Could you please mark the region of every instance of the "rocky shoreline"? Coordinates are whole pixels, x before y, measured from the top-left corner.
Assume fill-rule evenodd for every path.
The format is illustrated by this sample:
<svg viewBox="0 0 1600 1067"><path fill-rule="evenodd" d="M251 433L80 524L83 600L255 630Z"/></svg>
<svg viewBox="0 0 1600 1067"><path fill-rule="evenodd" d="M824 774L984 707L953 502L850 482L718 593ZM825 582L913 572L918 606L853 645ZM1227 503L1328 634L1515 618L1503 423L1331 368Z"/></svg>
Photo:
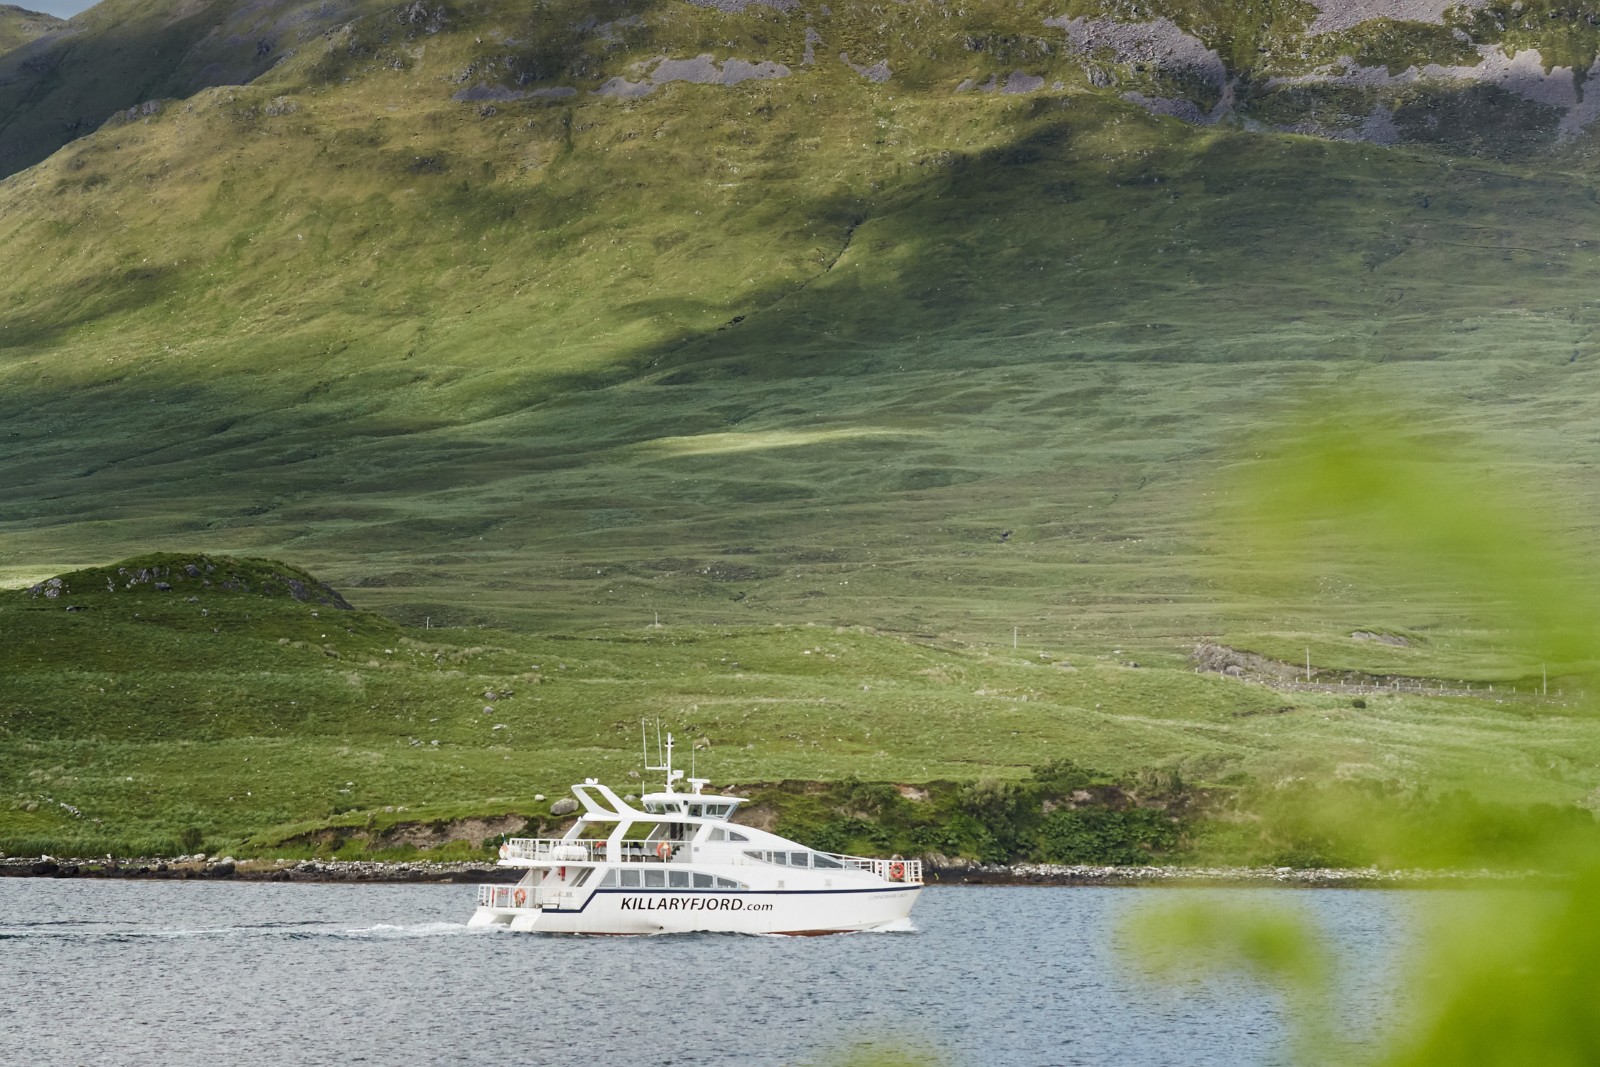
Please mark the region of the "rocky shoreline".
<svg viewBox="0 0 1600 1067"><path fill-rule="evenodd" d="M1414 888L1516 883L1523 884L1549 877L1533 871L1389 870L1374 868L1318 868L1142 866L1138 867L1032 864L1001 865L945 860L925 866L927 884L1137 887L1174 886L1333 888ZM0 857L0 877L99 878L159 880L220 880L303 883L510 883L517 880L518 872L483 862L296 860L192 856L172 858L65 858L45 857Z"/></svg>

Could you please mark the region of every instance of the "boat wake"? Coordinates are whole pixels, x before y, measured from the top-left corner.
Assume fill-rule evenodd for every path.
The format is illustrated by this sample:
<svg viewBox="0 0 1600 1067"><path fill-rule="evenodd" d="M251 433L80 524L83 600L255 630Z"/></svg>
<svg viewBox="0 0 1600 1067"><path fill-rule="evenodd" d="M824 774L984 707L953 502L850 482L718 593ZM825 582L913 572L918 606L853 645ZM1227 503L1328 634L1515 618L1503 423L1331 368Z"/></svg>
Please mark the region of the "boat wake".
<svg viewBox="0 0 1600 1067"><path fill-rule="evenodd" d="M377 924L371 927L347 929L341 932L340 936L350 938L373 939L394 939L448 936L493 931L470 928L465 923L445 922L430 922L407 925Z"/></svg>
<svg viewBox="0 0 1600 1067"><path fill-rule="evenodd" d="M302 921L168 929L128 927L116 928L116 924L99 922L34 924L9 924L0 928L0 940L44 939L113 941L122 942L177 939L217 939L263 937L296 940L335 939L392 939L446 936L471 932L464 923L432 922L402 925L379 923L368 927L340 928L330 922Z"/></svg>

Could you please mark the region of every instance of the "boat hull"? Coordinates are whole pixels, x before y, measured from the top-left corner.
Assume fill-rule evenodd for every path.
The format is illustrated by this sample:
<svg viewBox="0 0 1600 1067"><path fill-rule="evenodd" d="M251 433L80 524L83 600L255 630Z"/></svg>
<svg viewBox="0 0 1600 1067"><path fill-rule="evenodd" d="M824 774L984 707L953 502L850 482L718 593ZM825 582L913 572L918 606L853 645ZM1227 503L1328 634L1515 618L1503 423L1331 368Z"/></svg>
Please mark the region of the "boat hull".
<svg viewBox="0 0 1600 1067"><path fill-rule="evenodd" d="M923 886L911 885L865 889L689 892L668 890L598 889L579 908L498 908L480 905L468 925L476 927L498 927L527 932L590 934L648 934L686 932L719 932L803 935L863 931L881 928L907 919Z"/></svg>

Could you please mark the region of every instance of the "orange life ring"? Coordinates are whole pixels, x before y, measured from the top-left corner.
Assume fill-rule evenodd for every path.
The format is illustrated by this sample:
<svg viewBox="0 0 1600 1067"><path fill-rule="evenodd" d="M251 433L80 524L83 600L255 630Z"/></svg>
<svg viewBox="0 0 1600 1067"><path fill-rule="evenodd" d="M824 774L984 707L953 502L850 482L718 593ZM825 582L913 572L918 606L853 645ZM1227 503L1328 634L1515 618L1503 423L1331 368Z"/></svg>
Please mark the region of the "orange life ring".
<svg viewBox="0 0 1600 1067"><path fill-rule="evenodd" d="M889 869L890 880L897 881L903 880L904 874L904 864L898 861L890 864Z"/></svg>
<svg viewBox="0 0 1600 1067"><path fill-rule="evenodd" d="M656 848L656 855L665 863L670 857L672 853L672 847L670 843L666 841L660 841Z"/></svg>
<svg viewBox="0 0 1600 1067"><path fill-rule="evenodd" d="M526 901L526 890L519 888L514 891L512 899L514 906L518 908L523 907Z"/></svg>

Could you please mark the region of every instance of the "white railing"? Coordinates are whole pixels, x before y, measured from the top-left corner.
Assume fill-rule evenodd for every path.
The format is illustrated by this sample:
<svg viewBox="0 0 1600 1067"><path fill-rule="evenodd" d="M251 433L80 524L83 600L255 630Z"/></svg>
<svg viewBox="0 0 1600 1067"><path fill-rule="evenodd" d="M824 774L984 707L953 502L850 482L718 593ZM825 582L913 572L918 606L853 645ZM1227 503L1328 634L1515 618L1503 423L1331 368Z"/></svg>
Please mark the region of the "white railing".
<svg viewBox="0 0 1600 1067"><path fill-rule="evenodd" d="M612 856L607 842L600 840L579 840L514 838L508 840L500 850L500 858L542 862L618 862L659 863L675 861L687 862L692 852L689 842L649 841L634 840L623 842L616 856Z"/></svg>
<svg viewBox="0 0 1600 1067"><path fill-rule="evenodd" d="M868 871L887 881L901 883L921 884L923 880L923 865L921 860L885 859L849 856L834 854L825 854L851 867Z"/></svg>
<svg viewBox="0 0 1600 1067"><path fill-rule="evenodd" d="M499 909L526 908L540 908L540 890L536 887L482 884L478 886L477 902L479 906L485 906Z"/></svg>
<svg viewBox="0 0 1600 1067"><path fill-rule="evenodd" d="M743 851L734 862L743 864L758 863L784 868L798 867L802 869L823 870L838 868L864 871L887 881L895 883L923 884L923 861L896 858L884 859L843 855L809 850L781 850L759 849ZM803 864L791 862L796 855L809 857ZM825 857L833 862L826 864L816 862L818 857Z"/></svg>
<svg viewBox="0 0 1600 1067"><path fill-rule="evenodd" d="M593 863L606 862L655 864L693 862L694 850L690 842L632 840L623 842L614 857L605 840L579 840L512 838L501 847L500 856L505 859L551 863ZM813 852L817 855L827 856L849 868L864 870L890 882L920 884L923 880L923 865L920 859L885 859ZM742 857L734 862L744 862Z"/></svg>
<svg viewBox="0 0 1600 1067"><path fill-rule="evenodd" d="M477 887L477 905L500 909L515 909L538 910L549 907L569 908L578 906L590 891L564 883L559 883L548 887L494 884L484 884Z"/></svg>

